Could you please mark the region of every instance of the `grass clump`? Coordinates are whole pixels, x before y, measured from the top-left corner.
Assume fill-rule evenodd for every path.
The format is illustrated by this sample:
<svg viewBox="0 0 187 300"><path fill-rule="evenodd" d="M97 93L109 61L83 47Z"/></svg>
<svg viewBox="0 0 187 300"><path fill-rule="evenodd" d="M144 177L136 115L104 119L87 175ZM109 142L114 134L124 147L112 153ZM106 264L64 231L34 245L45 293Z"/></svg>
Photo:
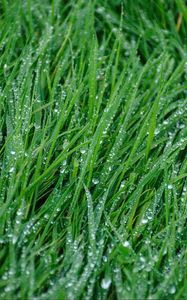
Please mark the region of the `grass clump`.
<svg viewBox="0 0 187 300"><path fill-rule="evenodd" d="M184 0L152 1L106 1L102 0L92 1L79 0L75 1L3 0L0 4L0 23L2 28L0 38L0 77L1 81L0 124L0 261L0 299L9 299L183 299L187 298L186 272L187 262L186 241L187 181L187 56L186 52L187 24L187 7Z"/></svg>

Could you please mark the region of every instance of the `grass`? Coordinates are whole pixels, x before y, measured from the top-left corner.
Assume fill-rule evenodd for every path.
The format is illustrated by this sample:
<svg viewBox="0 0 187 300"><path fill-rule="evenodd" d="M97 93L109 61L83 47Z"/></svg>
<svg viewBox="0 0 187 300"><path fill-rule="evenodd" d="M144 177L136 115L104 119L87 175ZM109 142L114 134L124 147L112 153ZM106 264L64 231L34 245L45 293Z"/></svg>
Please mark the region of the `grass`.
<svg viewBox="0 0 187 300"><path fill-rule="evenodd" d="M164 299L187 299L187 233L186 226L187 204L187 8L185 0L149 1L134 0L60 1L2 0L0 4L0 116L0 279L0 299L64 300L69 299Z"/></svg>

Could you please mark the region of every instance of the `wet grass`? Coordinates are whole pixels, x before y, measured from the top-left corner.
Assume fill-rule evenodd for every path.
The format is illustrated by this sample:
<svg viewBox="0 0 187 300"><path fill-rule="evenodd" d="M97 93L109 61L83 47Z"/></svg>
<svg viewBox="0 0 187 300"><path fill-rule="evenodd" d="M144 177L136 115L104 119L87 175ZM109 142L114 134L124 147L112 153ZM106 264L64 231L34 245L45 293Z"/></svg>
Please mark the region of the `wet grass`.
<svg viewBox="0 0 187 300"><path fill-rule="evenodd" d="M55 299L120 299L187 299L187 234L186 225L187 203L187 46L187 7L184 0L152 1L131 0L117 1L84 1L46 1L13 1L3 0L0 4L0 115L0 266L0 299Z"/></svg>

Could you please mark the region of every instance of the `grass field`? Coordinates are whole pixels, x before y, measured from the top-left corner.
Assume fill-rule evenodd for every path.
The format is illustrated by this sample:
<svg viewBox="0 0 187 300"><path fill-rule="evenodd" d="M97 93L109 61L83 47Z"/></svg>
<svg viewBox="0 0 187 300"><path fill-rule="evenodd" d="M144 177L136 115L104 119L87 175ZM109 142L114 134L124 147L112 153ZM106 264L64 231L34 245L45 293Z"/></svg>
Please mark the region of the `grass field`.
<svg viewBox="0 0 187 300"><path fill-rule="evenodd" d="M68 0L0 0L0 199L0 299L5 300L74 300L105 299L132 300L136 299L183 300L187 299L187 124L187 4L185 0Z"/></svg>

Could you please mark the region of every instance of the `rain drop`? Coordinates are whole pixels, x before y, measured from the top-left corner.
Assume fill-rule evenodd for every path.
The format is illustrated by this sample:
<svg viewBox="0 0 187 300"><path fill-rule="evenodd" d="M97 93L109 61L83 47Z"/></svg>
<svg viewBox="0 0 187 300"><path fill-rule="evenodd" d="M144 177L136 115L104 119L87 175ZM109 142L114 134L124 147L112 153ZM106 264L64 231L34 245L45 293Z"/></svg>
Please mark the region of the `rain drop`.
<svg viewBox="0 0 187 300"><path fill-rule="evenodd" d="M104 289L108 289L109 288L111 283L111 279L109 278L106 278L102 279L101 283L101 287Z"/></svg>

